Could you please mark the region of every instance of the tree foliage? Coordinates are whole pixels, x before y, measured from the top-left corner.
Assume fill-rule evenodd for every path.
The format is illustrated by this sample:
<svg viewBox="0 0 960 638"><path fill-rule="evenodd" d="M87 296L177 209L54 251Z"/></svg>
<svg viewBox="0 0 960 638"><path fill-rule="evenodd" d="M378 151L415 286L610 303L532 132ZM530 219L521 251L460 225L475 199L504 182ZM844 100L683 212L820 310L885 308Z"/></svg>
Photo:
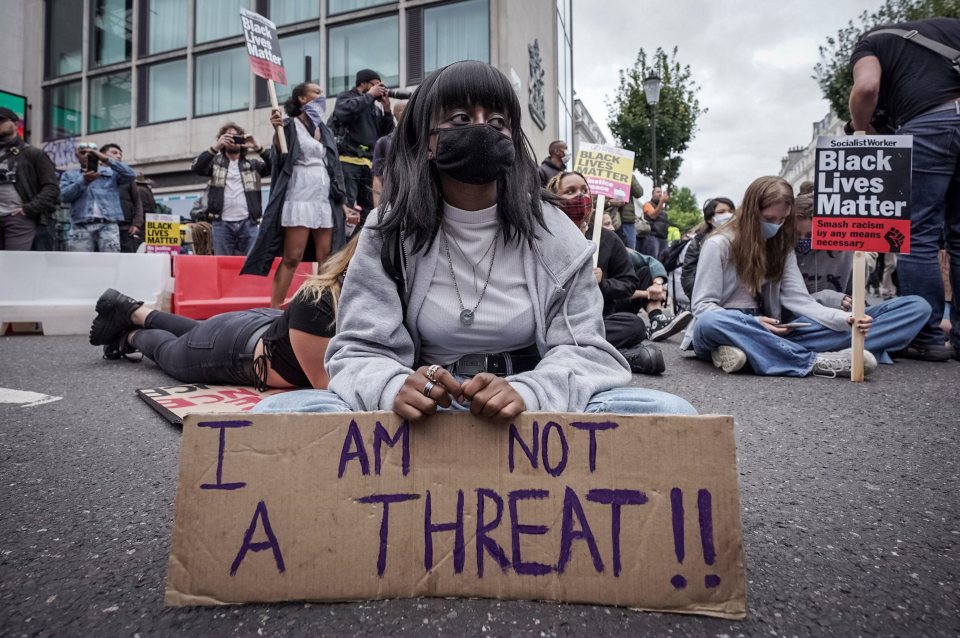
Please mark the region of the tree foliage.
<svg viewBox="0 0 960 638"><path fill-rule="evenodd" d="M608 104L609 118L608 123L618 145L635 153L635 167L639 172L652 178L654 183L672 185L678 177L682 161L682 155L695 135L698 117L707 110L701 109L698 98L699 87L692 78L689 65L681 65L677 60L676 46L669 57L661 48L657 48L650 61L642 48L632 68L621 70L619 74L620 85L612 101ZM653 174L651 163L651 138L650 133L652 109L647 103L643 90L643 81L653 70L661 77L662 83L656 114L657 175Z"/></svg>
<svg viewBox="0 0 960 638"><path fill-rule="evenodd" d="M677 226L680 231L684 233L701 222L703 217L695 195L688 187L683 187L670 192L670 199L667 207L668 213L668 218L670 225Z"/></svg>
<svg viewBox="0 0 960 638"><path fill-rule="evenodd" d="M885 0L884 4L874 12L863 11L856 20L850 20L846 26L838 31L836 36L828 37L825 45L819 46L820 60L814 67L814 77L835 113L842 119L849 119L848 100L853 83L853 76L849 65L850 57L857 42L862 34L880 25L938 17L960 18L960 0Z"/></svg>

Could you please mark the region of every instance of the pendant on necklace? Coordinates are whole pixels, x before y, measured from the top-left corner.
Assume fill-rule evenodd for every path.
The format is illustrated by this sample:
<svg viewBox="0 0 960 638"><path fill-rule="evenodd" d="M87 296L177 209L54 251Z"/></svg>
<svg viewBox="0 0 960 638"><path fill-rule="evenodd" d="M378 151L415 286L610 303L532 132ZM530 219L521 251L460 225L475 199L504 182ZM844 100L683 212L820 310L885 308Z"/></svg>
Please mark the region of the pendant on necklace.
<svg viewBox="0 0 960 638"><path fill-rule="evenodd" d="M474 322L474 312L467 309L461 311L459 317L460 321L463 326L467 327L471 326Z"/></svg>

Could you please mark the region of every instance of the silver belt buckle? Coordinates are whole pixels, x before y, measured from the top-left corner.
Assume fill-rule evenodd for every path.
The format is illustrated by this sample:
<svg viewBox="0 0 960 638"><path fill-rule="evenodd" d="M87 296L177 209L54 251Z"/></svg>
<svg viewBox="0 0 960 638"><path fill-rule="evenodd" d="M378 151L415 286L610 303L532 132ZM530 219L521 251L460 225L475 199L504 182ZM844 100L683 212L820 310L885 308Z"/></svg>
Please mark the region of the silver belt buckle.
<svg viewBox="0 0 960 638"><path fill-rule="evenodd" d="M468 377L472 377L482 372L486 372L487 368L487 355L483 354L473 354L462 357L453 364L451 372L458 375Z"/></svg>

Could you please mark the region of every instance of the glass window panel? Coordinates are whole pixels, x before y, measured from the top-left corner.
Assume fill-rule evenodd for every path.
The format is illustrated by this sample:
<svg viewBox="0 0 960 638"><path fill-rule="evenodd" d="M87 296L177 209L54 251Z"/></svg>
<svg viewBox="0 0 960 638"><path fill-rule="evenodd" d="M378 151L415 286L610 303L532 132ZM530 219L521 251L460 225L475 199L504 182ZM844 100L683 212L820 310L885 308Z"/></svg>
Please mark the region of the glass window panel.
<svg viewBox="0 0 960 638"><path fill-rule="evenodd" d="M385 4L395 1L396 0L328 0L328 12L330 15L352 11Z"/></svg>
<svg viewBox="0 0 960 638"><path fill-rule="evenodd" d="M271 0L269 17L276 25L284 25L314 19L318 19L320 15L320 0Z"/></svg>
<svg viewBox="0 0 960 638"><path fill-rule="evenodd" d="M332 97L343 91L354 87L356 72L364 68L369 68L378 72L383 82L392 88L399 85L399 23L397 14L387 17L331 28L328 33L328 94Z"/></svg>
<svg viewBox="0 0 960 638"><path fill-rule="evenodd" d="M79 81L46 88L44 100L47 139L55 139L78 136L81 132L81 84Z"/></svg>
<svg viewBox="0 0 960 638"><path fill-rule="evenodd" d="M194 115L199 116L222 112L246 109L249 105L249 79L251 75L245 47L196 56L195 60L194 95Z"/></svg>
<svg viewBox="0 0 960 638"><path fill-rule="evenodd" d="M275 86L279 101L283 101L291 94L293 87L305 81L305 56L311 56L311 82L319 83L319 60L320 38L319 31L280 38L280 49L282 54L288 82L286 86L277 84Z"/></svg>
<svg viewBox="0 0 960 638"><path fill-rule="evenodd" d="M147 41L145 50L147 54L157 53L187 47L187 30L185 25L187 13L187 0L148 0L146 8L147 14Z"/></svg>
<svg viewBox="0 0 960 638"><path fill-rule="evenodd" d="M187 82L187 61L183 59L149 66L146 72L146 86L139 89L146 92L146 123L161 122L185 118L187 114L187 93L185 89Z"/></svg>
<svg viewBox="0 0 960 638"><path fill-rule="evenodd" d="M132 30L132 0L94 0L92 8L92 66L102 66L129 60L131 56Z"/></svg>
<svg viewBox="0 0 960 638"><path fill-rule="evenodd" d="M83 24L83 3L72 0L48 0L47 25L47 77L56 77L80 71L82 67L82 45L83 31L78 26Z"/></svg>
<svg viewBox="0 0 960 638"><path fill-rule="evenodd" d="M424 75L453 62L469 59L485 61L489 61L489 37L488 0L470 0L466 2L438 6L425 9L423 14L424 24L423 42L424 50Z"/></svg>
<svg viewBox="0 0 960 638"><path fill-rule="evenodd" d="M124 72L95 77L90 79L88 85L89 92L88 131L92 133L129 127L131 123L131 74L128 70Z"/></svg>
<svg viewBox="0 0 960 638"><path fill-rule="evenodd" d="M195 31L195 43L202 43L221 39L241 34L242 30L239 8L250 8L248 0L197 0L195 15L196 20Z"/></svg>

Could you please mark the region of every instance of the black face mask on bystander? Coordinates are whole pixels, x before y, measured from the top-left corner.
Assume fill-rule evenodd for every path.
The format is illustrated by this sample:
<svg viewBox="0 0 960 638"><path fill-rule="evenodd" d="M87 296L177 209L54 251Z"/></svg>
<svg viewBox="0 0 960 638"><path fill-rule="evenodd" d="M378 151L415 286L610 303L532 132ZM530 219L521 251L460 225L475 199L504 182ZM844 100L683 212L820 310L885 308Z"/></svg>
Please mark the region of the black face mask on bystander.
<svg viewBox="0 0 960 638"><path fill-rule="evenodd" d="M512 138L508 137L489 124L470 124L449 128L432 129L431 133L437 133L437 148L434 160L438 170L459 181L472 184L484 184L496 181L501 176L515 163L515 151Z"/></svg>

